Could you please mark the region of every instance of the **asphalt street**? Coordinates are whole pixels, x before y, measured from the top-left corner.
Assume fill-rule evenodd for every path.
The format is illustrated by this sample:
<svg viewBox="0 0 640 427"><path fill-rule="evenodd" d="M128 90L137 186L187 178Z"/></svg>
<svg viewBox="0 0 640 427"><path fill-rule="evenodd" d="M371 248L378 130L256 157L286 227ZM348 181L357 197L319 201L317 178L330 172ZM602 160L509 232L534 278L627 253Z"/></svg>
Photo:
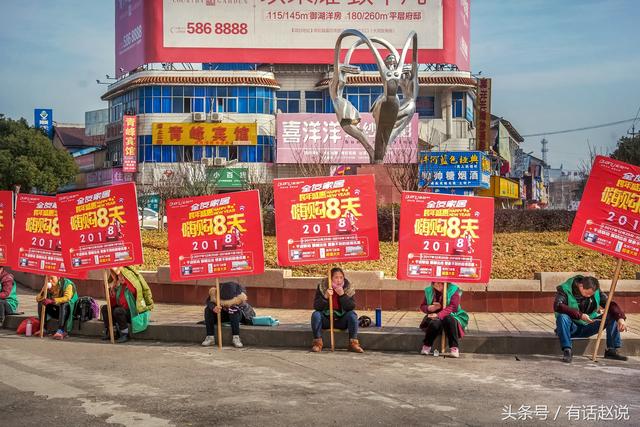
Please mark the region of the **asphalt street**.
<svg viewBox="0 0 640 427"><path fill-rule="evenodd" d="M164 343L142 342L114 345L91 339L71 338L63 342L46 339L19 337L8 331L0 331L0 426L88 426L121 425L129 426L208 425L255 426L310 425L520 425L636 425L640 412L640 358L633 358L628 362L592 361L578 356L570 366L559 361L559 357L527 357L464 355L459 359L427 357L416 354L368 353L360 355L344 352L314 354L299 350L204 348L194 345L168 345Z"/></svg>

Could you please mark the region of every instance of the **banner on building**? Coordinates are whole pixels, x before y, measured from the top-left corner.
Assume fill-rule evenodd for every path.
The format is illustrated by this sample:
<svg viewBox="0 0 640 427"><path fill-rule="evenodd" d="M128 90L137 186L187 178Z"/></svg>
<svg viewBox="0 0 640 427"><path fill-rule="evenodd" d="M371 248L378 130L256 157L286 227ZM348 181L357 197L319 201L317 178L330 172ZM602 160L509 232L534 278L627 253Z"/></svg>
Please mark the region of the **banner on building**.
<svg viewBox="0 0 640 427"><path fill-rule="evenodd" d="M34 111L34 126L38 129L42 129L47 135L50 139L53 138L53 116L52 109L48 109L36 108Z"/></svg>
<svg viewBox="0 0 640 427"><path fill-rule="evenodd" d="M133 173L137 172L137 116L125 115L123 118L123 163L122 172L127 173Z"/></svg>
<svg viewBox="0 0 640 427"><path fill-rule="evenodd" d="M277 163L300 164L320 163L329 164L370 164L370 159L365 149L359 141L345 133L338 122L335 114L325 113L286 113L277 115ZM404 164L417 162L418 128L419 124L418 115L416 113L407 126L388 148L384 159L384 163L399 163ZM375 139L376 129L376 123L371 113L363 113L358 127L363 131L372 147Z"/></svg>
<svg viewBox="0 0 640 427"><path fill-rule="evenodd" d="M274 200L276 224L276 231L279 265L286 266L372 260L379 259L379 248L375 184L373 175L360 175L358 176L274 179Z"/></svg>
<svg viewBox="0 0 640 427"><path fill-rule="evenodd" d="M152 143L156 145L257 145L257 123L152 123Z"/></svg>
<svg viewBox="0 0 640 427"><path fill-rule="evenodd" d="M346 28L358 29L370 37L383 37L398 49L402 48L409 32L415 30L419 39L418 63L443 63L454 64L461 70L470 71L470 15L469 0L407 2L403 0L371 1L294 2L270 0L260 1L211 0L199 1L156 0L115 1L115 52L117 77L147 63L178 62L302 63L315 64L333 62L333 47L339 34ZM353 51L352 63L373 63L374 59L367 48ZM355 39L351 37L344 46L346 50Z"/></svg>
<svg viewBox="0 0 640 427"><path fill-rule="evenodd" d="M478 79L476 106L477 111L476 116L477 121L476 126L476 146L477 150L486 152L494 145L491 136L491 78L480 78Z"/></svg>
<svg viewBox="0 0 640 427"><path fill-rule="evenodd" d="M492 262L492 248L494 217L494 202L491 198L416 192L403 192L401 203L397 279L456 282L485 283L489 281Z"/></svg>
<svg viewBox="0 0 640 427"><path fill-rule="evenodd" d="M0 266L8 265L10 257L9 250L13 249L12 240L13 242L13 201L14 193L10 191L0 191Z"/></svg>
<svg viewBox="0 0 640 427"><path fill-rule="evenodd" d="M84 270L107 269L112 267L142 264L143 258L135 183L117 185L61 194L57 197L64 262L76 270Z"/></svg>
<svg viewBox="0 0 640 427"><path fill-rule="evenodd" d="M420 153L419 160L419 184L420 188L427 187L433 189L460 188L489 188L490 184L491 168L490 162L485 153L478 151L448 151L444 152L432 151L425 151Z"/></svg>
<svg viewBox="0 0 640 427"><path fill-rule="evenodd" d="M167 201L168 233L171 279L175 281L192 280L213 277L223 277L259 274L264 271L263 236L259 194L257 190L238 192L170 200Z"/></svg>
<svg viewBox="0 0 640 427"><path fill-rule="evenodd" d="M65 277L86 277L85 273L79 273L72 268L68 268L63 259L61 244L61 230L59 224L56 197L27 194L18 194L16 202L16 213L14 231L14 236L11 265L15 270L45 275L57 275Z"/></svg>
<svg viewBox="0 0 640 427"><path fill-rule="evenodd" d="M569 242L635 263L640 265L640 167L621 162L604 156L597 156L594 162L569 235Z"/></svg>

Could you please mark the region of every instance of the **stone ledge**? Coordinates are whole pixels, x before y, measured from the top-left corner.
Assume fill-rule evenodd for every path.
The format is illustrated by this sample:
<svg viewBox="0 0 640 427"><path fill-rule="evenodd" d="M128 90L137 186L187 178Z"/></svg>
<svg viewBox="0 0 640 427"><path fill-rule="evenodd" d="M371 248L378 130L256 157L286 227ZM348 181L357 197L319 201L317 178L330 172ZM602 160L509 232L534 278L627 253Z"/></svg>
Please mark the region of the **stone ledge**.
<svg viewBox="0 0 640 427"><path fill-rule="evenodd" d="M541 289L541 284L540 280L533 280L511 279L491 279L487 287L487 291L491 292L500 291L534 292L539 292Z"/></svg>
<svg viewBox="0 0 640 427"><path fill-rule="evenodd" d="M556 291L557 286L561 284L571 277L578 275L591 276L595 276L595 273L591 272L536 272L534 275L534 279L539 279L541 283L541 291Z"/></svg>

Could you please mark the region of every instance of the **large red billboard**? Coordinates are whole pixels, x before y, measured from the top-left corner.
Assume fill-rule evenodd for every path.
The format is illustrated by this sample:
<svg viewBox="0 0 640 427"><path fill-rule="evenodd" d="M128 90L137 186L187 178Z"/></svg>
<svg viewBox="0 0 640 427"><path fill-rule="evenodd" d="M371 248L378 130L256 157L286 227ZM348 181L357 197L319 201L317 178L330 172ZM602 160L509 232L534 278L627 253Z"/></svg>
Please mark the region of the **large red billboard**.
<svg viewBox="0 0 640 427"><path fill-rule="evenodd" d="M279 265L286 266L372 260L379 260L379 247L375 184L373 175L360 176L322 177L279 179L274 180L274 198L278 259Z"/></svg>
<svg viewBox="0 0 640 427"><path fill-rule="evenodd" d="M492 249L494 214L494 198L463 196L416 192L403 192L401 203L397 279L456 282L485 283L489 281L492 262Z"/></svg>
<svg viewBox="0 0 640 427"><path fill-rule="evenodd" d="M596 156L594 163L569 235L569 242L635 263L640 265L640 167L621 162L604 156Z"/></svg>
<svg viewBox="0 0 640 427"><path fill-rule="evenodd" d="M62 235L62 246L65 263L75 270L95 270L143 263L143 258L135 183L123 184L61 194L57 196L60 231Z"/></svg>
<svg viewBox="0 0 640 427"><path fill-rule="evenodd" d="M9 262L9 256L8 251L12 248L13 232L13 192L9 191L0 191L0 266L7 265Z"/></svg>
<svg viewBox="0 0 640 427"><path fill-rule="evenodd" d="M460 70L470 71L469 46L470 0L378 0L356 1L351 0L311 1L256 0L211 0L195 1L173 0L115 0L115 29L116 75L121 75L147 63L180 62L303 63L313 64L333 63L333 49L337 38L344 29L351 28L358 29L370 37L382 37L401 50L410 31L417 31L419 47L418 61L424 63L445 63L457 65ZM357 49L353 55L351 63L373 63L373 56L366 49Z"/></svg>
<svg viewBox="0 0 640 427"><path fill-rule="evenodd" d="M192 280L210 277L223 277L258 274L264 272L263 236L259 194L257 190L167 200L168 235L171 279L175 281Z"/></svg>
<svg viewBox="0 0 640 427"><path fill-rule="evenodd" d="M84 277L83 273L73 272L67 268L62 256L61 239L61 230L59 224L56 197L27 194L19 194L17 197L13 247L11 265L15 270L46 275L60 275L66 277Z"/></svg>

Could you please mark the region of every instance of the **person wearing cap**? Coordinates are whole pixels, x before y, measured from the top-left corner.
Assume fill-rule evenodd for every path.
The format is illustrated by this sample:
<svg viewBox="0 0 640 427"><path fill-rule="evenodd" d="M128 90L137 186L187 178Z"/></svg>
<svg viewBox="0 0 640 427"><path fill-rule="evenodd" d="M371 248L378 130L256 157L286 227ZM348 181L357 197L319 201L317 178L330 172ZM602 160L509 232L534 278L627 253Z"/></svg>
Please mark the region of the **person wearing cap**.
<svg viewBox="0 0 640 427"><path fill-rule="evenodd" d="M141 274L130 267L112 268L109 280L111 309L113 324L117 327L118 337L117 342L122 343L128 341L130 335L129 324L131 324L131 333L140 333L147 329L151 311L154 307L152 293L146 281ZM101 314L105 328L104 340L109 339L108 306L104 304L101 308Z"/></svg>
<svg viewBox="0 0 640 427"><path fill-rule="evenodd" d="M41 316L41 307L46 305L45 312L45 319L40 319L41 322L46 322L46 319L51 318L58 319L58 327L53 337L55 339L63 340L73 328L73 315L78 297L75 285L72 281L66 278L55 276L48 276L47 289L45 293L40 293L36 298L38 305L38 312Z"/></svg>
<svg viewBox="0 0 640 427"><path fill-rule="evenodd" d="M4 266L0 266L0 327L2 327L6 315L17 313L19 304L17 296L17 286L12 274L5 270Z"/></svg>
<svg viewBox="0 0 640 427"><path fill-rule="evenodd" d="M444 282L432 282L432 284L424 289L425 296L419 310L426 314L419 328L425 332L425 336L420 354L427 355L431 354L435 339L442 333L446 335L450 350L451 357L458 358L460 353L459 350L459 341L464 335L464 330L467 325L469 317L467 313L462 309L460 303L462 295L462 291L455 285L451 283L447 284L446 298L443 303Z"/></svg>
<svg viewBox="0 0 640 427"><path fill-rule="evenodd" d="M212 287L209 291L209 297L207 298L204 316L207 335L202 343L203 346L211 346L215 344L215 333L217 322L217 314L220 313L222 322L230 322L232 331L232 345L237 348L242 348L243 345L240 339L240 322L251 326L253 317L255 317L255 311L247 301L247 297L246 290L239 284L235 282L225 282L220 284L220 307L216 303L216 288Z"/></svg>
<svg viewBox="0 0 640 427"><path fill-rule="evenodd" d="M607 295L601 291L598 280L594 277L578 275L569 279L557 287L557 291L554 303L554 309L556 320L556 334L559 338L563 354L563 362L568 363L572 362L572 338L586 338L597 334L602 321L601 317L607 302ZM618 349L622 346L620 333L626 331L625 314L616 302L611 301L605 325L607 346L604 357L610 359L626 361L627 357L618 353Z"/></svg>

